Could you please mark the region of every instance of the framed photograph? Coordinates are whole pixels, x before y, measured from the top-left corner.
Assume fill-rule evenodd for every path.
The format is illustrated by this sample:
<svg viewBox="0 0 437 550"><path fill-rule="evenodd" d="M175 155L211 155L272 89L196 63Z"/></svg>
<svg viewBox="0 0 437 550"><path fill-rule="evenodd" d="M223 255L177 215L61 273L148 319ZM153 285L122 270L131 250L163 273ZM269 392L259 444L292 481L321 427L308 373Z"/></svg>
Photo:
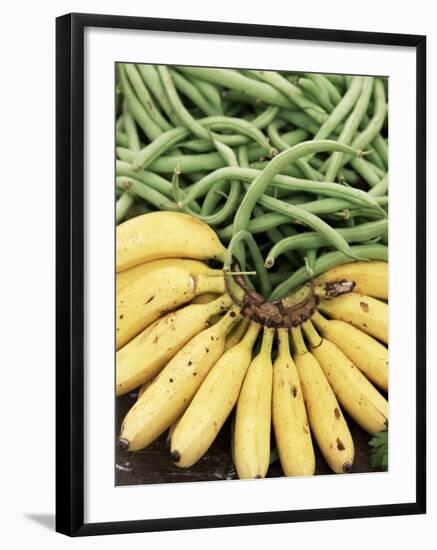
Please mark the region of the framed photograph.
<svg viewBox="0 0 437 550"><path fill-rule="evenodd" d="M185 529L426 513L425 405L425 92L426 40L423 36L70 13L56 19L57 119L57 531L72 536Z"/></svg>

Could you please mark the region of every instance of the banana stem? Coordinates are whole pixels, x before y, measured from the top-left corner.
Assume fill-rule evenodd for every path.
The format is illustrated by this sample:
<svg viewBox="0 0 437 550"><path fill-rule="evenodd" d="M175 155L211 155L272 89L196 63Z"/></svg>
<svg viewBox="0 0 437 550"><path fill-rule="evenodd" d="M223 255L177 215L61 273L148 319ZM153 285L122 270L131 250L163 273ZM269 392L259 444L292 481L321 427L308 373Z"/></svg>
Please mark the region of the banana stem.
<svg viewBox="0 0 437 550"><path fill-rule="evenodd" d="M226 314L219 322L216 326L220 326L220 330L221 330L223 334L227 335L235 324L239 321L241 308L234 304L231 308Z"/></svg>
<svg viewBox="0 0 437 550"><path fill-rule="evenodd" d="M319 311L316 310L313 315L311 319L314 323L318 329L322 329L327 328L328 324L329 321L321 315Z"/></svg>
<svg viewBox="0 0 437 550"><path fill-rule="evenodd" d="M226 291L224 277L219 277L215 276L211 277L204 275L200 274L193 277L195 281L196 287L196 295L201 294L208 292L214 293L218 293L222 294Z"/></svg>
<svg viewBox="0 0 437 550"><path fill-rule="evenodd" d="M308 351L305 344L300 326L296 327L291 328L291 333L294 347L297 354L300 355L305 355Z"/></svg>
<svg viewBox="0 0 437 550"><path fill-rule="evenodd" d="M290 355L289 329L284 328L279 328L278 331L279 351L279 355Z"/></svg>
<svg viewBox="0 0 437 550"><path fill-rule="evenodd" d="M253 346L256 340L261 327L258 323L252 322L251 323L242 340L242 343L249 348L252 349Z"/></svg>
<svg viewBox="0 0 437 550"><path fill-rule="evenodd" d="M315 348L319 346L322 342L322 338L320 337L310 319L302 324L302 326L303 330L307 338L309 339L311 346Z"/></svg>
<svg viewBox="0 0 437 550"><path fill-rule="evenodd" d="M262 344L260 353L263 355L270 357L272 348L274 335L275 333L275 329L264 327Z"/></svg>

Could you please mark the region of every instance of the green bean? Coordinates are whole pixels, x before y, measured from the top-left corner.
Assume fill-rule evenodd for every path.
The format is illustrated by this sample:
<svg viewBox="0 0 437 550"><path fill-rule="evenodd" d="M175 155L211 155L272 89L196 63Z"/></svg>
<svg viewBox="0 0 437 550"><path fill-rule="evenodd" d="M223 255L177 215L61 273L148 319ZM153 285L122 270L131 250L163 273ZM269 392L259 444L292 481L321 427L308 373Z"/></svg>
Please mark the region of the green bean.
<svg viewBox="0 0 437 550"><path fill-rule="evenodd" d="M252 124L241 119L221 116L214 117L209 117L209 118L199 122L208 128L218 130L222 129L226 130L235 131L244 135L256 143L266 151L269 156L274 156L277 152L270 144L262 132ZM231 136L220 135L217 136L219 140L226 144L226 138Z"/></svg>
<svg viewBox="0 0 437 550"><path fill-rule="evenodd" d="M341 100L315 134L314 139L325 139L329 137L343 120L348 115L355 105L363 87L363 77L357 75L353 80L345 95L343 96Z"/></svg>
<svg viewBox="0 0 437 550"><path fill-rule="evenodd" d="M215 116L197 120L195 123L206 127L203 129L208 132L209 139L205 141L211 141L212 136L206 128L231 130L236 131L254 141L270 155L274 155L276 150L272 148L262 132L246 121L222 116ZM159 157L186 138L189 134L189 130L182 127L178 127L170 130L161 135L151 143L144 148L135 156L132 167L134 171L139 170L146 167ZM221 135L216 137L222 142L227 144L233 136Z"/></svg>
<svg viewBox="0 0 437 550"><path fill-rule="evenodd" d="M184 139L188 134L188 130L181 127L176 127L162 134L145 147L134 156L132 163L132 170L135 172L145 168L167 151L174 147L178 143Z"/></svg>
<svg viewBox="0 0 437 550"><path fill-rule="evenodd" d="M338 139L338 143L348 144L351 142L354 135L357 130L362 118L366 111L373 88L373 83L374 79L371 77L364 77L362 90L359 98L351 114L347 119L343 129ZM326 181L335 181L342 162L343 154L340 152L334 152L329 159L325 177Z"/></svg>
<svg viewBox="0 0 437 550"><path fill-rule="evenodd" d="M308 232L286 238L273 246L269 252L265 262L266 268L271 268L274 264L278 256L287 252L298 249L316 249L330 244L325 237L315 232ZM354 227L348 228L339 228L335 230L348 242L365 242L386 233L388 228L388 220L384 219L374 222L364 223Z"/></svg>
<svg viewBox="0 0 437 550"><path fill-rule="evenodd" d="M386 103L383 84L380 80L376 79L374 88L375 106L374 114L371 120L366 125L365 129L354 138L352 142L352 147L363 150L378 136L384 121L386 113ZM341 165L346 164L352 157L346 156L341 160Z"/></svg>
<svg viewBox="0 0 437 550"><path fill-rule="evenodd" d="M337 198L346 199L354 203L370 206L376 206L376 202L374 198L369 198L368 194L358 189L346 187L339 184L327 182L311 181L278 174L274 176L270 182L271 186L292 191L302 191L307 193L320 194ZM210 173L203 179L199 181L190 188L183 202L184 204L188 204L192 201L203 195L213 186L222 180L234 177L237 179L248 182L253 182L262 176L264 171L256 170L249 168L234 168L222 168ZM270 164L279 157L274 158Z"/></svg>
<svg viewBox="0 0 437 550"><path fill-rule="evenodd" d="M121 64L117 64L120 81L121 86L130 111L132 115L147 137L152 141L162 133L161 129L156 124L145 110L133 91L126 75L124 66Z"/></svg>
<svg viewBox="0 0 437 550"><path fill-rule="evenodd" d="M270 85L273 89L277 88L282 94L290 100L291 104L297 106L306 113L318 123L322 123L326 118L327 116L326 112L315 103L307 99L307 98L298 87L294 85L278 73L274 71L266 71L252 70L251 73L260 77L265 82Z"/></svg>
<svg viewBox="0 0 437 550"><path fill-rule="evenodd" d="M177 209L174 203L170 202L166 197L154 189L149 187L139 180L133 178L122 176L116 177L116 186L121 189L141 198L160 210L175 210Z"/></svg>
<svg viewBox="0 0 437 550"><path fill-rule="evenodd" d="M388 167L388 148L387 141L380 135L375 138L376 139L372 142L372 146L376 149L375 150L383 161L386 168Z"/></svg>
<svg viewBox="0 0 437 550"><path fill-rule="evenodd" d="M315 264L317 257L317 249L309 249L311 250L307 250L307 254L304 258L305 263L305 267L309 276L309 277L313 277L314 274Z"/></svg>
<svg viewBox="0 0 437 550"><path fill-rule="evenodd" d="M183 210L187 213L209 225L213 226L218 225L230 217L235 210L238 203L240 194L239 183L232 180L230 192L223 207L218 212L210 213L206 213L195 211L188 207L184 207ZM179 187L179 171L175 169L172 182L174 199L179 203L183 195Z"/></svg>
<svg viewBox="0 0 437 550"><path fill-rule="evenodd" d="M145 110L158 127L163 131L168 131L171 127L167 120L165 119L157 109L149 92L138 70L134 64L123 64L128 78L139 100Z"/></svg>
<svg viewBox="0 0 437 550"><path fill-rule="evenodd" d="M135 122L130 112L127 107L126 102L125 102L123 107L124 127L126 134L128 146L131 150L138 151L141 147L139 138Z"/></svg>
<svg viewBox="0 0 437 550"><path fill-rule="evenodd" d="M257 217L250 220L248 228L249 232L253 235L266 232L272 228L289 222L289 216L275 212L270 212ZM233 224L231 224L222 229L218 230L218 234L221 240L228 241L232 238L233 228Z"/></svg>
<svg viewBox="0 0 437 550"><path fill-rule="evenodd" d="M330 112L332 111L334 107L332 104L326 89L318 86L315 81L304 77L301 77L298 82L298 86L308 93L317 102L321 105L325 111Z"/></svg>
<svg viewBox="0 0 437 550"><path fill-rule="evenodd" d="M125 191L116 202L116 224L120 223L125 217L129 209L132 205L134 201L134 197Z"/></svg>
<svg viewBox="0 0 437 550"><path fill-rule="evenodd" d="M275 147L281 151L284 151L290 148L290 145L283 139L281 137L278 132L278 127L280 127L282 123L281 121L274 121L269 125L268 130L268 134L270 139ZM301 171L308 179L313 180L323 180L323 176L311 167L307 162L302 159L297 159L296 164ZM300 133L296 136L293 137L302 137L302 139L298 139L293 145L300 143L304 140L307 133L303 130L296 130Z"/></svg>
<svg viewBox="0 0 437 550"><path fill-rule="evenodd" d="M373 187L378 184L381 178L375 171L375 167L366 161L364 158L360 157L361 158L356 158L351 161L351 165L362 178L367 182L370 187Z"/></svg>
<svg viewBox="0 0 437 550"><path fill-rule="evenodd" d="M278 212L289 215L291 220L295 220L311 228L315 231L325 236L329 243L340 251L349 256L354 257L353 253L348 244L342 236L337 233L337 231L316 215L303 208L303 205L297 206L263 195L259 201L261 205ZM234 231L237 224L237 214L234 219Z"/></svg>
<svg viewBox="0 0 437 550"><path fill-rule="evenodd" d="M284 110L280 110L279 114L278 116L283 119L297 127L302 129L308 132L312 135L314 135L319 131L319 127L306 113L299 111Z"/></svg>
<svg viewBox="0 0 437 550"><path fill-rule="evenodd" d="M268 104L276 105L280 107L290 108L290 102L286 97L275 88L263 82L247 77L235 70L227 69L214 69L199 67L182 67L178 66L177 68L184 73L195 76L201 79L230 88L238 92L242 92L264 101Z"/></svg>
<svg viewBox="0 0 437 550"><path fill-rule="evenodd" d="M172 106L169 101L155 65L138 64L137 67L141 75L146 86L154 97L157 102L174 126L180 126L181 122L178 118Z"/></svg>
<svg viewBox="0 0 437 550"><path fill-rule="evenodd" d="M335 107L341 100L342 96L338 90L338 89L326 76L322 74L312 73L307 73L308 78L313 78L317 82L318 82L320 86L324 85L324 86L327 91L329 98Z"/></svg>
<svg viewBox="0 0 437 550"><path fill-rule="evenodd" d="M193 83L176 70L169 68L168 71L173 81L176 88L195 105L200 108L203 113L210 116L221 114L214 106L210 104ZM178 112L177 108L175 112Z"/></svg>
<svg viewBox="0 0 437 550"><path fill-rule="evenodd" d="M187 78L197 87L204 97L208 100L211 105L215 107L217 114L224 114L223 109L221 96L216 86L204 80L199 79L191 75Z"/></svg>
<svg viewBox="0 0 437 550"><path fill-rule="evenodd" d="M277 227L273 227L267 231L267 235L272 243L277 243L281 242L284 238L284 236ZM300 258L295 255L294 251L289 252L284 252L284 256L293 267L300 267Z"/></svg>
<svg viewBox="0 0 437 550"><path fill-rule="evenodd" d="M355 171L351 170L346 167L344 167L339 170L338 174L339 178L347 182L348 184L353 185L357 184L359 180L359 175ZM321 172L324 164L323 160L315 156L314 156L309 160L309 164L320 172Z"/></svg>
<svg viewBox="0 0 437 550"><path fill-rule="evenodd" d="M385 171L386 167L383 161L376 150L375 149L371 149L366 151L366 159L373 164L378 168L381 170Z"/></svg>
<svg viewBox="0 0 437 550"><path fill-rule="evenodd" d="M241 230L233 236L228 246L225 262L225 267L228 268L232 261L233 252L241 241L245 241L249 248L252 257L259 281L260 281L261 291L262 295L266 298L271 294L271 283L260 252L257 244L252 235L247 230Z"/></svg>
<svg viewBox="0 0 437 550"><path fill-rule="evenodd" d="M118 131L116 133L116 145L119 146L127 148L128 146L128 138L127 136L124 132Z"/></svg>
<svg viewBox="0 0 437 550"><path fill-rule="evenodd" d="M211 133L197 121L184 106L179 96L169 70L166 66L160 65L158 67L158 71L165 89L169 101L172 106L185 127L198 137L202 139L211 140Z"/></svg>
<svg viewBox="0 0 437 550"><path fill-rule="evenodd" d="M213 188L211 188L203 203L201 213L205 215L211 214L220 200L220 193L222 193L226 184L222 181ZM215 143L217 150L221 155L227 164L231 167L238 167L238 162L233 150L224 144L217 141ZM230 189L229 198L234 206L236 206L240 194L239 189L240 185L236 179L232 179Z"/></svg>
<svg viewBox="0 0 437 550"><path fill-rule="evenodd" d="M386 175L369 191L369 195L374 196L379 196L386 195L388 190L388 175Z"/></svg>
<svg viewBox="0 0 437 550"><path fill-rule="evenodd" d="M246 146L245 145L241 145L238 149L238 155L237 160L238 162L238 166L245 168L248 168L249 166L248 150Z"/></svg>
<svg viewBox="0 0 437 550"><path fill-rule="evenodd" d="M119 160L116 160L116 176L123 176L139 180L144 184L159 192L168 198L172 200L172 186L169 181L156 174L147 171L133 172L130 163Z"/></svg>
<svg viewBox="0 0 437 550"><path fill-rule="evenodd" d="M275 288L269 299L271 301L279 300L296 288L309 280L308 272L304 266L297 271L289 278ZM337 251L324 254L316 260L314 268L314 276L318 276L324 272L339 265L353 261L349 256ZM388 261L388 250L386 246L377 244L372 245L359 245L350 247L356 257L361 260L379 260Z"/></svg>
<svg viewBox="0 0 437 550"><path fill-rule="evenodd" d="M345 80L344 75L330 74L325 74L324 76L329 80L333 83L332 84L341 90L344 90L346 86L345 85Z"/></svg>

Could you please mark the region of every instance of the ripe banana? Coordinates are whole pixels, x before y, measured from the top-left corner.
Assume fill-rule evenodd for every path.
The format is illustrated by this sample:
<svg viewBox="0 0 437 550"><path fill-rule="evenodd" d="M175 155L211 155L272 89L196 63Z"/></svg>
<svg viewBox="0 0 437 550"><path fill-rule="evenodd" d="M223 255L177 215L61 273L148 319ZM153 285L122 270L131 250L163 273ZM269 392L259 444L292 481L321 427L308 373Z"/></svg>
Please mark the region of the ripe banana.
<svg viewBox="0 0 437 550"><path fill-rule="evenodd" d="M196 260L173 258L164 258L166 259L155 260L141 264L116 274L116 291L118 293L141 276L164 267L179 267L186 270L192 275L202 274L212 276L219 276L223 274L222 270L214 269L210 268L206 263Z"/></svg>
<svg viewBox="0 0 437 550"><path fill-rule="evenodd" d="M337 320L327 320L320 313L316 311L311 319L323 337L337 346L355 365L369 380L385 391L388 391L388 350L384 345L359 329L346 322Z"/></svg>
<svg viewBox="0 0 437 550"><path fill-rule="evenodd" d="M154 379L152 378L149 380L141 385L138 391L137 400L140 399L140 398L148 387L152 384Z"/></svg>
<svg viewBox="0 0 437 550"><path fill-rule="evenodd" d="M388 300L388 263L383 261L359 261L341 265L325 272L313 281L316 285L345 279L356 283L353 291L376 298Z"/></svg>
<svg viewBox="0 0 437 550"><path fill-rule="evenodd" d="M197 462L210 447L236 403L244 377L251 361L252 349L260 329L258 324L252 323L241 342L224 353L208 374L177 426L171 438L171 455L176 465L182 468L188 468Z"/></svg>
<svg viewBox="0 0 437 550"><path fill-rule="evenodd" d="M134 451L144 448L157 438L175 422L185 410L204 379L212 367L224 352L225 339L227 334L239 319L239 307L233 306L220 322L197 335L192 339L175 355L129 411L123 422L119 442L121 446L127 450Z"/></svg>
<svg viewBox="0 0 437 550"><path fill-rule="evenodd" d="M220 242L214 231L205 223L187 214L176 212L161 211L144 214L133 218L117 226L116 233L116 271L120 272L142 263L162 258L189 258L201 260L213 259L224 261L226 250Z"/></svg>
<svg viewBox="0 0 437 550"><path fill-rule="evenodd" d="M278 329L279 352L273 366L273 381L272 416L276 442L281 465L286 476L298 476L313 475L315 470L315 457L298 373L290 354L289 339L289 331L285 329Z"/></svg>
<svg viewBox="0 0 437 550"><path fill-rule="evenodd" d="M191 300L190 304L206 304L211 302L217 298L217 295L213 293L204 293L197 296L192 300Z"/></svg>
<svg viewBox="0 0 437 550"><path fill-rule="evenodd" d="M249 326L250 322L248 318L242 318L236 326L232 330L229 334L226 339L225 347L225 351L233 347L240 342L242 338L246 332Z"/></svg>
<svg viewBox="0 0 437 550"><path fill-rule="evenodd" d="M271 358L271 352L274 333L274 329L264 328L262 346L260 352L251 363L248 369L237 404L234 439L235 466L240 479L261 478L266 476L269 465L270 449L271 412L272 382L273 368Z"/></svg>
<svg viewBox="0 0 437 550"><path fill-rule="evenodd" d="M321 300L319 307L320 311L335 319L345 321L351 324L385 343L388 343L388 307L385 303L373 298L357 293L352 293L339 296L335 298Z"/></svg>
<svg viewBox="0 0 437 550"><path fill-rule="evenodd" d="M388 415L388 402L336 345L318 335L310 321L306 321L302 326L311 343L311 350L321 366L340 403L349 414L363 429L372 434L379 432L386 426Z"/></svg>
<svg viewBox="0 0 437 550"><path fill-rule="evenodd" d="M116 395L122 395L132 390L156 375L171 358L192 338L197 334L208 327L208 321L214 316L230 307L232 302L231 298L225 294L209 304L199 305L188 305L181 309L171 312L147 328L119 350L116 355Z"/></svg>
<svg viewBox="0 0 437 550"><path fill-rule="evenodd" d="M171 440L174 432L183 415L176 419L170 427L167 434L166 441L167 443L171 445Z"/></svg>
<svg viewBox="0 0 437 550"><path fill-rule="evenodd" d="M192 276L186 271L178 267L166 267L144 275L118 293L116 299L116 346L117 350L166 312L175 308L189 301L195 296L204 292L225 292L224 277L208 277L201 274Z"/></svg>
<svg viewBox="0 0 437 550"><path fill-rule="evenodd" d="M330 468L336 473L351 473L354 457L354 444L348 427L342 413L336 397L318 361L306 348L300 327L292 328L292 337L295 350L294 359L298 372L311 430L315 438L319 448Z"/></svg>

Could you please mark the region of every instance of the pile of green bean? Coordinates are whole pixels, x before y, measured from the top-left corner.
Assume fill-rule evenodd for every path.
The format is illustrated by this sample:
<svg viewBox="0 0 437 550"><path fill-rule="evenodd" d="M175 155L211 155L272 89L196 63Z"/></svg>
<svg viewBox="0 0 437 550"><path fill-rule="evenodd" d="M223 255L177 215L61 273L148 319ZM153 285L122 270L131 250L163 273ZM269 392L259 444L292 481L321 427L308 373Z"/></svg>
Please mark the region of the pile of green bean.
<svg viewBox="0 0 437 550"><path fill-rule="evenodd" d="M116 223L152 210L170 210L187 212L209 224L228 245L229 260L236 255L243 271L253 272L247 281L270 300L279 299L311 278L334 266L353 260L387 259L388 205L387 80L380 77L163 66L136 64L117 64L116 101Z"/></svg>

